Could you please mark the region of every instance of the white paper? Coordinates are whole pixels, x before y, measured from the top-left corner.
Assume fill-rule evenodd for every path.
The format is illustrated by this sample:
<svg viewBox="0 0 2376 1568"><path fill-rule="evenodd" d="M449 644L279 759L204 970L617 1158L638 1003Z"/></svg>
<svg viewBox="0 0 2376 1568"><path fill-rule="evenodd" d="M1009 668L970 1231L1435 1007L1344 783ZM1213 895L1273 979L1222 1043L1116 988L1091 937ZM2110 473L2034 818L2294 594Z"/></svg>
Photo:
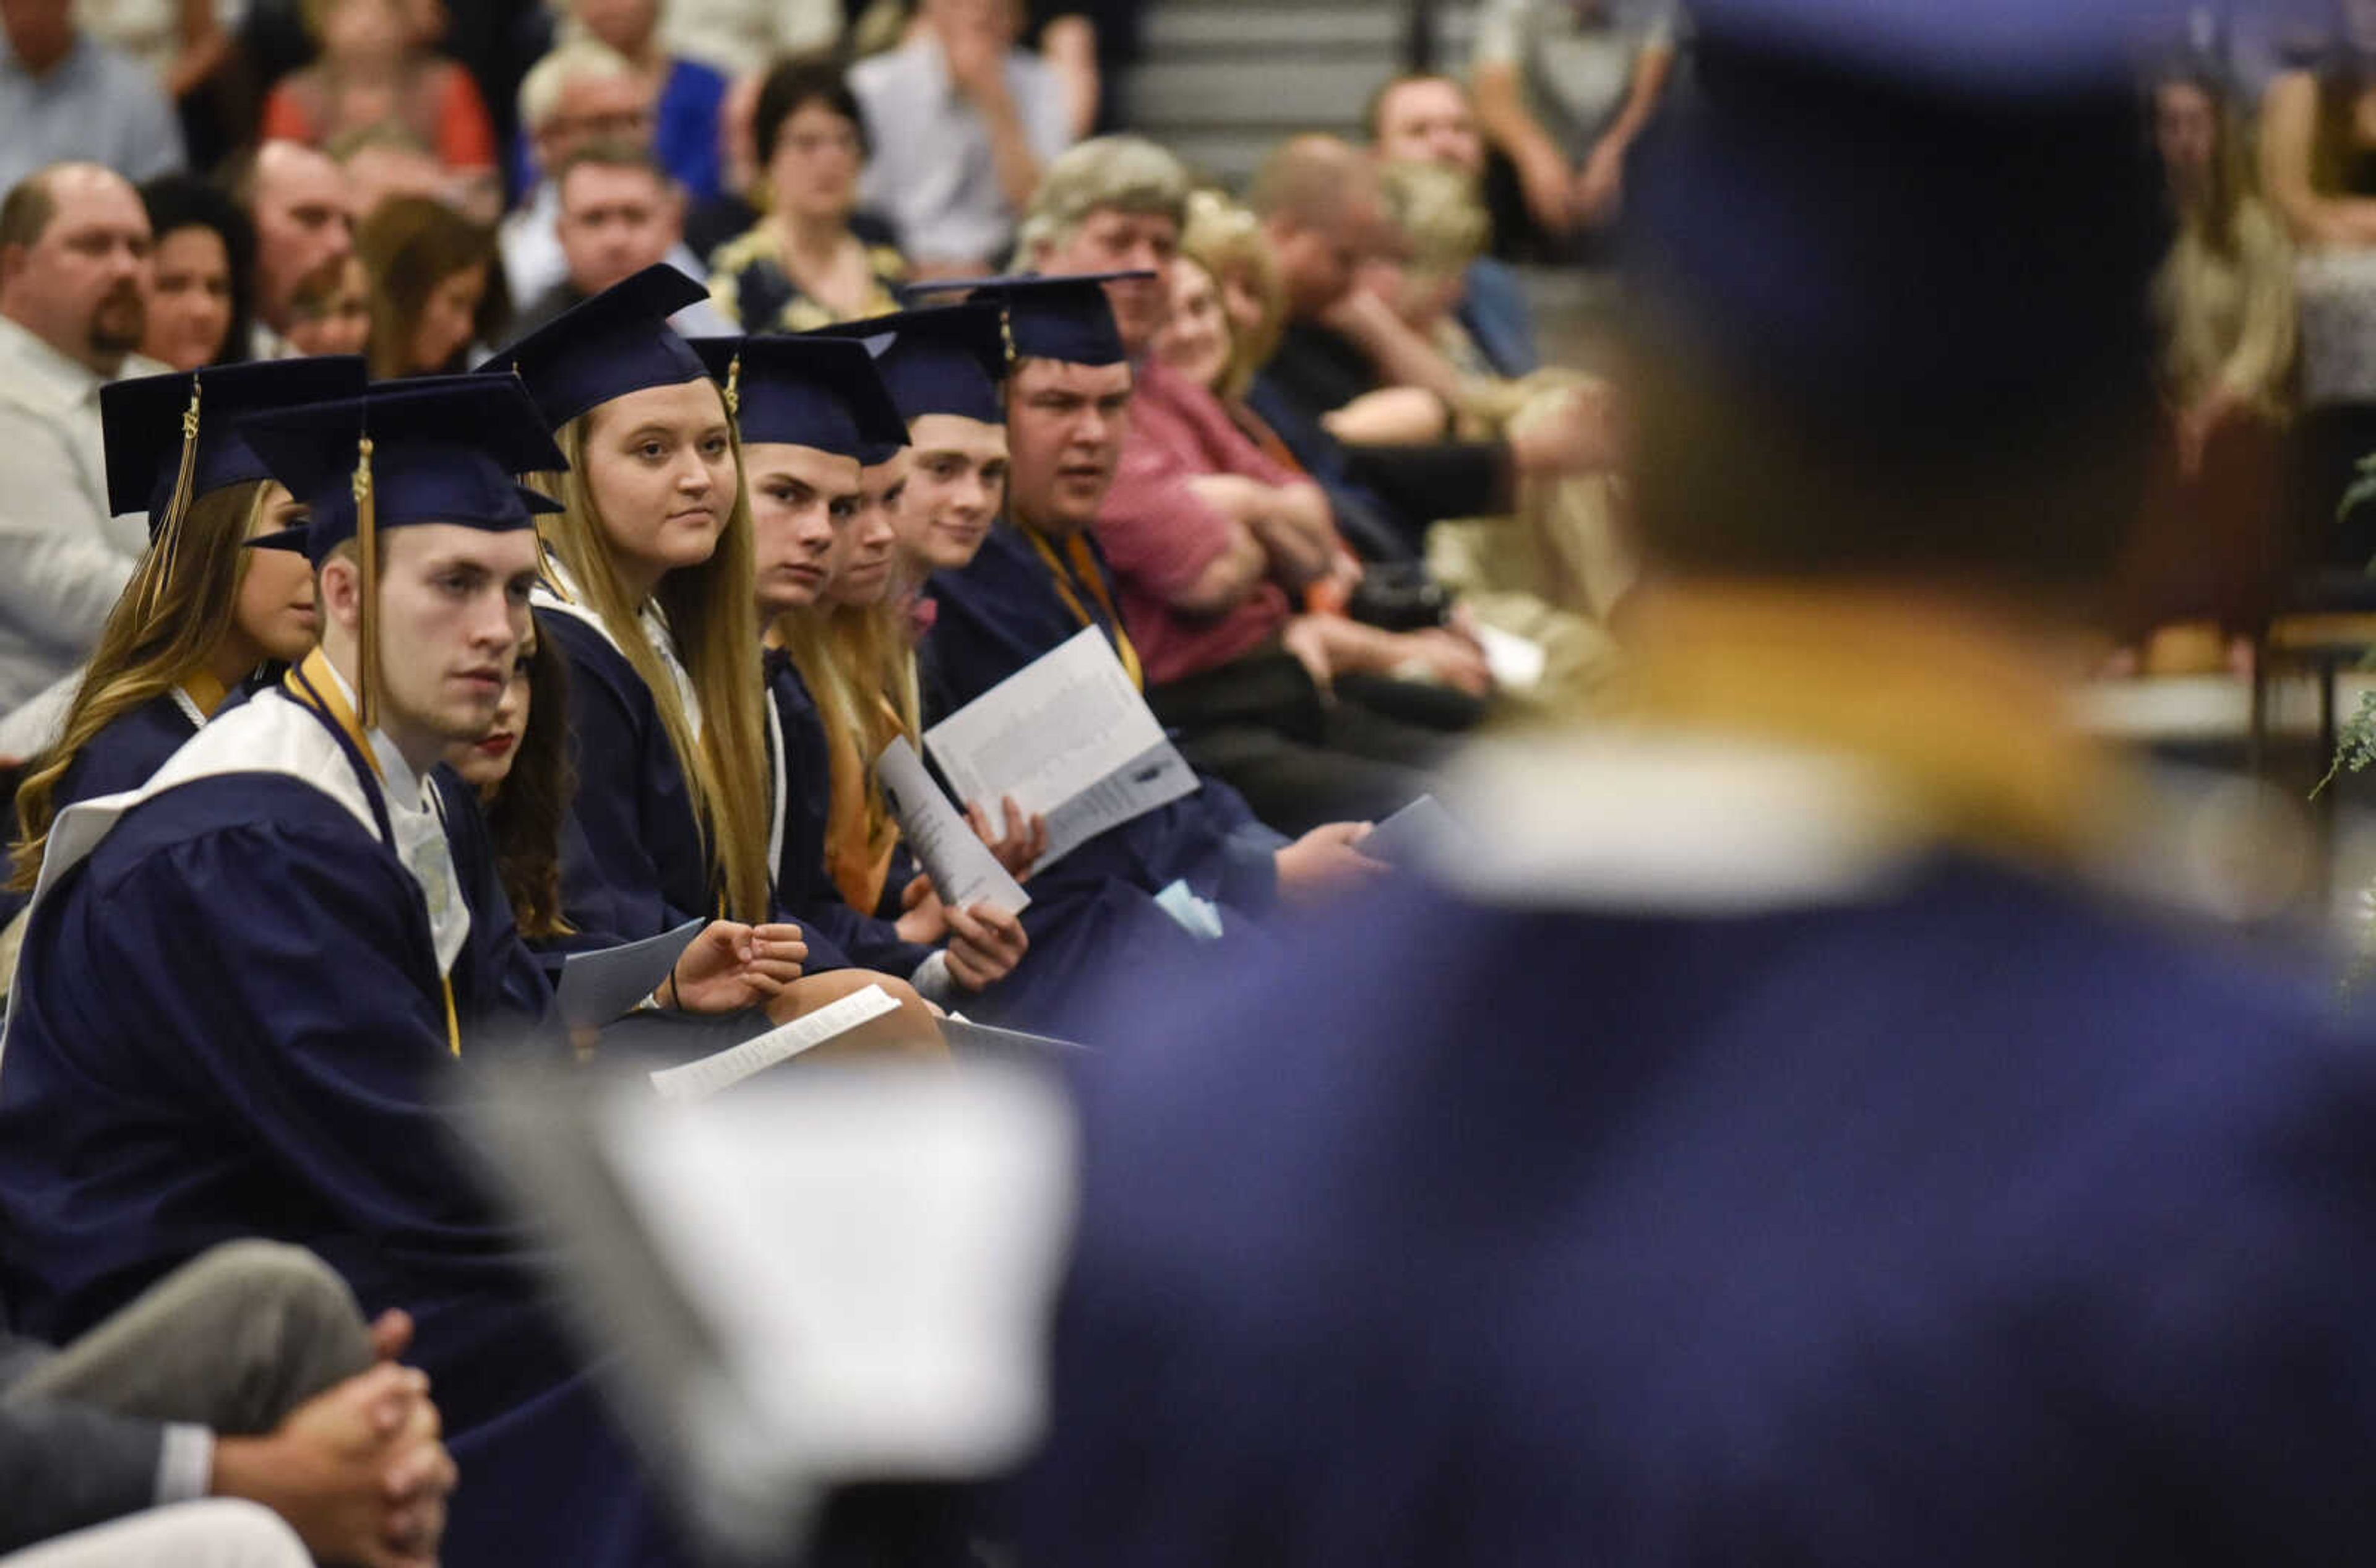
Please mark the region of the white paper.
<svg viewBox="0 0 2376 1568"><path fill-rule="evenodd" d="M1549 658L1542 643L1480 623L1473 630L1497 686L1521 694L1540 684Z"/></svg>
<svg viewBox="0 0 2376 1568"><path fill-rule="evenodd" d="M1034 867L1051 863L1086 840L1198 788L1195 775L1170 742L1101 633L1090 627L995 686L926 732L926 743L960 798L989 808L1010 795L1021 810L1047 817L1051 848Z"/></svg>
<svg viewBox="0 0 2376 1568"><path fill-rule="evenodd" d="M1028 907L1030 898L946 799L905 736L896 736L875 761L877 779L909 847L945 904L962 909L984 900L1012 915ZM994 803L984 802L985 811L995 811Z"/></svg>
<svg viewBox="0 0 2376 1568"><path fill-rule="evenodd" d="M755 1086L751 1095L686 1107L633 1098L608 1107L606 1147L661 1263L716 1335L723 1358L719 1391L753 1419L733 1426L742 1456L823 1480L980 1477L1004 1470L1029 1452L1044 1424L1048 1326L1074 1212L1075 1128L1063 1093L1040 1074L986 1065L956 1072L881 1063Z"/></svg>
<svg viewBox="0 0 2376 1568"><path fill-rule="evenodd" d="M897 1008L897 1004L879 985L870 985L830 1004L729 1049L688 1063L650 1073L652 1086L663 1098L674 1100L704 1099L772 1066L788 1060Z"/></svg>

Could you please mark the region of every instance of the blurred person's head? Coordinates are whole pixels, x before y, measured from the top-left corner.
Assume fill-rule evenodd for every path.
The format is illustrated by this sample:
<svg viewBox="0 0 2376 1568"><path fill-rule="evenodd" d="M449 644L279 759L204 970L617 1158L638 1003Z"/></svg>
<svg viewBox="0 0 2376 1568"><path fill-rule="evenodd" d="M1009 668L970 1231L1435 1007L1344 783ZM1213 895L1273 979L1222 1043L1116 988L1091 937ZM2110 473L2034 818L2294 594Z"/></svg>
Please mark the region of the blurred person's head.
<svg viewBox="0 0 2376 1568"><path fill-rule="evenodd" d="M29 73L40 76L65 59L73 47L77 31L72 14L74 0L0 0L0 33L5 33L10 53Z"/></svg>
<svg viewBox="0 0 2376 1568"><path fill-rule="evenodd" d="M153 274L141 352L183 372L246 357L255 245L252 225L234 202L213 186L187 175L166 175L147 183L139 191L154 239Z"/></svg>
<svg viewBox="0 0 2376 1568"><path fill-rule="evenodd" d="M1049 164L1020 226L1017 244L1032 269L1051 276L1144 270L1152 278L1108 281L1105 290L1125 347L1135 356L1146 350L1161 327L1170 303L1170 269L1185 220L1190 184L1186 171L1170 152L1143 137L1114 135L1080 143Z"/></svg>
<svg viewBox="0 0 2376 1568"><path fill-rule="evenodd" d="M652 86L617 50L593 38L567 42L544 54L526 74L517 95L519 118L541 170L552 172L581 147L599 141L650 147L657 129Z"/></svg>
<svg viewBox="0 0 2376 1568"><path fill-rule="evenodd" d="M1181 247L1182 258L1193 259L1212 280L1226 321L1230 351L1229 363L1216 390L1230 398L1242 397L1276 349L1285 324L1285 292L1276 256L1259 220L1247 209L1217 192L1199 191L1192 197Z"/></svg>
<svg viewBox="0 0 2376 1568"><path fill-rule="evenodd" d="M563 165L555 177L559 204L555 228L573 287L587 295L595 294L666 258L682 238L683 197L652 154L633 145L597 143L580 149Z"/></svg>
<svg viewBox="0 0 2376 1568"><path fill-rule="evenodd" d="M388 198L400 196L444 198L449 184L448 172L433 149L409 128L392 122L353 127L332 139L324 148L346 174L350 208L360 223Z"/></svg>
<svg viewBox="0 0 2376 1568"><path fill-rule="evenodd" d="M152 233L145 208L131 184L97 163L61 163L25 175L0 203L0 313L59 352L106 377L118 374L125 356L140 347L146 330L146 298L151 281Z"/></svg>
<svg viewBox="0 0 2376 1568"><path fill-rule="evenodd" d="M1490 237L1490 220L1472 181L1453 169L1439 164L1390 161L1381 166L1382 186L1390 220L1400 241L1399 266L1392 270L1395 291L1388 303L1407 324L1422 332L1431 329L1455 309L1461 300L1467 268L1484 252Z"/></svg>
<svg viewBox="0 0 2376 1568"><path fill-rule="evenodd" d="M1390 79L1372 98L1367 121L1374 152L1381 160L1429 162L1453 169L1473 180L1481 178L1485 165L1485 146L1467 91L1462 84L1449 77L1421 73Z"/></svg>
<svg viewBox="0 0 2376 1568"><path fill-rule="evenodd" d="M1794 53L1721 35L1702 40L1706 74L1693 105L1669 117L1629 190L1629 321L1622 373L1631 421L1632 517L1662 581L1884 589L2045 623L2100 600L2139 515L2146 456L2156 417L2148 282L2168 242L2166 208L2129 65L2108 43L2092 79L2058 60L2054 91L2010 86L2000 73L1955 93L1909 91L1903 78L1858 56ZM1923 38L1984 25L1944 11L1904 14ZM1753 193L1756 232L1743 231L1743 193ZM1946 189L1959 193L1952 218L1935 201Z"/></svg>
<svg viewBox="0 0 2376 1568"><path fill-rule="evenodd" d="M758 84L753 113L754 150L764 184L768 210L794 222L844 224L856 206L859 179L871 146L861 111L839 65L827 58L804 56L785 60L770 69Z"/></svg>
<svg viewBox="0 0 2376 1568"><path fill-rule="evenodd" d="M1185 378L1223 396L1233 359L1232 332L1217 280L1202 263L1184 254L1176 260L1171 270L1171 305L1165 324L1156 336L1153 345L1156 357Z"/></svg>
<svg viewBox="0 0 2376 1568"><path fill-rule="evenodd" d="M917 11L927 26L943 34L961 30L986 31L1010 47L1020 36L1024 19L1019 0L921 0Z"/></svg>
<svg viewBox="0 0 2376 1568"><path fill-rule="evenodd" d="M401 57L414 48L414 18L405 0L303 0L300 12L307 30L320 47L324 59L335 64L383 64Z"/></svg>
<svg viewBox="0 0 2376 1568"><path fill-rule="evenodd" d="M284 334L290 322L292 296L300 284L353 249L354 199L344 171L326 154L294 141L271 140L259 147L233 182L232 195L248 212L256 232L255 310L268 327Z"/></svg>
<svg viewBox="0 0 2376 1568"><path fill-rule="evenodd" d="M1364 263L1379 252L1383 218L1378 175L1372 160L1338 137L1318 135L1293 137L1272 152L1260 168L1247 196L1248 205L1261 220L1277 258L1290 320L1312 320L1351 291Z"/></svg>
<svg viewBox="0 0 2376 1568"><path fill-rule="evenodd" d="M2169 75L2156 82L2154 93L2155 138L2174 207L2181 216L2223 249L2232 246L2233 217L2248 182L2241 148L2220 82L2205 72L2190 72Z"/></svg>
<svg viewBox="0 0 2376 1568"><path fill-rule="evenodd" d="M630 59L641 58L652 45L660 15L660 0L570 0L570 10L589 35Z"/></svg>
<svg viewBox="0 0 2376 1568"><path fill-rule="evenodd" d="M1126 437L1134 380L1130 363L1085 364L1052 359L1027 358L1016 361L1007 385L1010 512L1019 520L1046 532L1072 535L1092 526L1114 480Z"/></svg>
<svg viewBox="0 0 2376 1568"><path fill-rule="evenodd" d="M332 259L312 278L302 282L292 298L292 315L286 334L290 342L302 355L363 354L369 346L372 324L370 278L362 259L350 252Z"/></svg>
<svg viewBox="0 0 2376 1568"><path fill-rule="evenodd" d="M495 342L507 314L493 232L433 199L398 196L386 202L359 229L355 244L372 279L371 366L374 377L385 378L460 370L462 355L475 342Z"/></svg>

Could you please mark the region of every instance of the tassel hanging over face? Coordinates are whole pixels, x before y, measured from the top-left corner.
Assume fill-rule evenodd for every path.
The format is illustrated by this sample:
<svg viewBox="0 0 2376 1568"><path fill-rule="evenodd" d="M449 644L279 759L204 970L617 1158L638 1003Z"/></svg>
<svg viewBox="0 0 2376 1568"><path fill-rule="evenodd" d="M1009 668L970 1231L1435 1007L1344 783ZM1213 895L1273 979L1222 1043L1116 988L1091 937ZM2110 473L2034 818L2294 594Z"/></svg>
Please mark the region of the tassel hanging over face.
<svg viewBox="0 0 2376 1568"><path fill-rule="evenodd" d="M181 533L193 496L200 423L201 381L194 375L190 400L182 416L182 443L175 481L151 549L152 557L143 608L144 614L153 613L157 599L172 577Z"/></svg>
<svg viewBox="0 0 2376 1568"><path fill-rule="evenodd" d="M375 725L379 679L379 649L376 623L379 585L379 550L376 537L374 488L372 469L373 442L367 434L359 441L358 460L351 484L357 516L356 542L361 600L358 628L357 714L360 723L366 731Z"/></svg>

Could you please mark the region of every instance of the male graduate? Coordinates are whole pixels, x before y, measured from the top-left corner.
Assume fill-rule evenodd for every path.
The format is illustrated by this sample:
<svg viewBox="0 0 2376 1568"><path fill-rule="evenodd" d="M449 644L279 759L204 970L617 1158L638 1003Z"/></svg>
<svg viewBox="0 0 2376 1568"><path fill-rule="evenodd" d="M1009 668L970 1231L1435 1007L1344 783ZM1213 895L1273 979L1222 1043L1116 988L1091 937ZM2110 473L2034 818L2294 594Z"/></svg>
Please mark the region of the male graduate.
<svg viewBox="0 0 2376 1568"><path fill-rule="evenodd" d="M274 474L311 507L308 551L317 566L323 643L276 688L211 722L140 790L73 807L55 826L27 932L0 1069L0 1288L25 1329L57 1339L77 1334L177 1264L229 1238L254 1234L308 1246L340 1270L370 1310L408 1309L473 1497L453 1512L447 1562L636 1561L647 1543L640 1487L518 1267L520 1241L489 1216L449 1149L438 1107L453 1094L457 1055L493 1045L502 998L541 986L518 941L472 941L471 884L492 868L457 863L428 780L446 745L487 731L529 624L536 502L512 477L562 462L533 406L515 385L452 377L249 421L243 434Z"/></svg>
<svg viewBox="0 0 2376 1568"><path fill-rule="evenodd" d="M2376 1054L2323 981L2280 971L2103 880L2134 800L2117 765L2061 723L2063 631L2103 595L2139 493L2154 412L2146 301L2160 218L2116 0L1697 0L1699 92L1629 182L1640 303L1630 359L1635 514L1658 573L1640 609L1636 718L1627 728L1480 756L1465 789L1469 853L1377 892L1218 991L1141 983L1119 1016L1130 1043L1085 1065L1085 1202L1059 1338L1053 1427L1017 1559L1040 1563L2313 1563L2364 1560L2376 1515Z"/></svg>
<svg viewBox="0 0 2376 1568"><path fill-rule="evenodd" d="M981 422L1003 407L1013 455L1005 514L965 564L934 572L929 588L938 608L922 655L932 673L927 697L947 710L961 706L1092 625L1108 638L1135 683L1143 680L1135 650L1118 613L1111 574L1088 530L1116 472L1128 416L1133 374L1099 274L1058 279L1015 278L932 287L970 291L970 301L1000 311L1013 362L1002 397L987 396L956 358L938 358L951 390L903 409L910 419L952 409ZM1294 898L1343 885L1380 870L1353 848L1364 829L1357 824L1326 825L1292 842L1262 825L1229 786L1206 776L1195 792L1100 836L1049 869L1156 891L1180 879L1224 911L1261 913L1277 897ZM838 329L896 328L899 316ZM903 376L896 367L886 373L897 394ZM1044 934L1026 918L1035 946Z"/></svg>

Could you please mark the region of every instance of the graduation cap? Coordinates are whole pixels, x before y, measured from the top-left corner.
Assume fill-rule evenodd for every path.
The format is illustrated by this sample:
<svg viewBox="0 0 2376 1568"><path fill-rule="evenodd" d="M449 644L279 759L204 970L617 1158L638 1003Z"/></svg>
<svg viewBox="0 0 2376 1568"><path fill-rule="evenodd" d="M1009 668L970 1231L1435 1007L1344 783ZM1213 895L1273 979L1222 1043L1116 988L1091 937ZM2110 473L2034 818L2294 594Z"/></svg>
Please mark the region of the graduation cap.
<svg viewBox="0 0 2376 1568"><path fill-rule="evenodd" d="M970 302L997 307L1003 314L1007 341L1014 358L1040 358L1087 365L1119 363L1128 359L1102 285L1106 282L1153 278L1151 271L1133 270L1057 277L1016 276L915 284L901 291L905 298L913 299L942 293L967 293Z"/></svg>
<svg viewBox="0 0 2376 1568"><path fill-rule="evenodd" d="M1694 5L1694 89L1645 134L1628 188L1627 266L1638 294L1637 318L1740 377L1829 442L1952 453L1978 419L2001 425L2017 410L2044 429L2137 397L2155 353L2146 285L2168 241L2166 202L2134 89L2137 49L2152 45L2166 0L2002 0L1954 6L1934 0L1709 0Z"/></svg>
<svg viewBox="0 0 2376 1568"><path fill-rule="evenodd" d="M846 339L775 335L694 339L691 345L723 388L742 441L795 445L856 457L864 465L878 462L907 442L906 427L864 344Z"/></svg>
<svg viewBox="0 0 2376 1568"><path fill-rule="evenodd" d="M516 474L564 471L568 467L535 404L516 382L481 375L455 375L405 380L370 388L362 396L252 416L241 427L245 440L277 480L311 508L304 549L315 566L349 540L357 541L363 609L359 688L362 722L370 724L376 683L377 641L372 626L377 594L379 531L422 524L458 525L499 533L533 529L536 514L560 511L559 504L517 483Z"/></svg>
<svg viewBox="0 0 2376 1568"><path fill-rule="evenodd" d="M600 404L638 390L702 379L708 374L702 361L669 324L670 315L707 297L706 290L673 267L659 263L586 300L491 356L476 369L481 375L517 375L552 431Z"/></svg>
<svg viewBox="0 0 2376 1568"><path fill-rule="evenodd" d="M271 476L240 435L240 422L250 413L360 394L367 382L364 360L357 356L334 356L206 368L110 383L100 390L110 513L147 512L151 549L171 554L188 505L207 493Z"/></svg>
<svg viewBox="0 0 2376 1568"><path fill-rule="evenodd" d="M928 414L950 414L1000 425L1006 418L1001 385L1010 368L1002 313L986 303L968 303L923 308L814 329L809 336L849 338L864 343L900 415L909 422Z"/></svg>

